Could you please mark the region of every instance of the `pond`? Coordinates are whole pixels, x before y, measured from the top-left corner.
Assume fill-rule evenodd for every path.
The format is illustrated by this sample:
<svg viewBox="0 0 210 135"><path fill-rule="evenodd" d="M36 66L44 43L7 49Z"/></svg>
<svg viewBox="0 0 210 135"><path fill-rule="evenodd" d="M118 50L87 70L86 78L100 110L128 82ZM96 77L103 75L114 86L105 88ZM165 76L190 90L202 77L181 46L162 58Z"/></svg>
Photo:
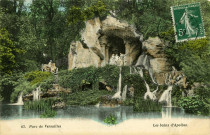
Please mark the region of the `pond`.
<svg viewBox="0 0 210 135"><path fill-rule="evenodd" d="M57 109L57 114L54 118L85 118L94 120L102 123L107 116L112 115L117 117L117 121L118 123L129 119L152 119L163 118L161 119L170 118L207 118L203 116L190 115L185 113L184 114L184 110L180 108L176 107L168 108L169 107L164 107L162 108L162 112L155 112L137 113L133 111L133 107L131 106L126 106L110 107L106 107L86 106L69 106L65 109ZM0 105L0 119L6 120L19 119L23 119L40 118L40 115L42 112L30 110L26 110L25 111L24 106L14 105Z"/></svg>

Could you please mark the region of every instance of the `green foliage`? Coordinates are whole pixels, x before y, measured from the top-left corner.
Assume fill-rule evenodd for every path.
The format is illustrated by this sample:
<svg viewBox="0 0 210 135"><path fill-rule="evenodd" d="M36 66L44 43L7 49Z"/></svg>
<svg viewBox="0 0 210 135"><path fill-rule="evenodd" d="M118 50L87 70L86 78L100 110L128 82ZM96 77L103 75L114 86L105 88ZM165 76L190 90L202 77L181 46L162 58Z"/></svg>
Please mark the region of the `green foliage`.
<svg viewBox="0 0 210 135"><path fill-rule="evenodd" d="M166 0L142 0L141 2L133 1L128 1L118 0L114 6L115 6L115 10L117 11L117 17L118 17L123 20L125 20L136 26L138 31L142 33L143 34L145 39L152 36L157 36L163 31L165 31L172 25L171 20L171 15L167 13L170 11L171 2Z"/></svg>
<svg viewBox="0 0 210 135"><path fill-rule="evenodd" d="M203 85L199 86L198 88L194 89L194 93L195 95L199 95L200 98L205 101L208 99L209 99L210 95L210 86L209 88L207 84L207 86L201 86Z"/></svg>
<svg viewBox="0 0 210 135"><path fill-rule="evenodd" d="M83 22L87 20L91 19L95 17L101 17L107 15L107 11L106 6L103 2L99 0L100 1L96 1L98 2L94 4L89 7L88 7L84 9L83 9L79 7L72 6L70 10L69 9L67 19L69 24L70 25Z"/></svg>
<svg viewBox="0 0 210 135"><path fill-rule="evenodd" d="M189 49L199 54L200 53L201 54L206 51L207 48L208 50L208 42L207 38L202 38L204 39L199 39L191 41L185 42L184 43L180 45L180 49L184 50L185 49Z"/></svg>
<svg viewBox="0 0 210 135"><path fill-rule="evenodd" d="M24 62L25 71L32 72L30 71L35 71L40 69L39 65L36 61L32 60L26 59Z"/></svg>
<svg viewBox="0 0 210 135"><path fill-rule="evenodd" d="M175 38L173 30L173 27L165 32L160 33L160 37L166 40L170 43L166 46L165 51L171 63L179 70L185 71L184 72L187 77L188 81L193 82L209 82L210 78L209 79L210 59L210 53L209 40L209 36L207 36L207 38L193 40L179 43L175 43ZM204 20L204 24L207 26L210 24L209 17L207 14L209 14L210 4L206 1L202 0L201 2L200 0L202 10L204 10L203 13L206 16L203 16ZM184 1L179 1L173 0L174 5L181 4L185 4L190 2L186 0ZM206 34L210 32L209 30L206 30ZM196 2L195 0L191 0L191 2Z"/></svg>
<svg viewBox="0 0 210 135"><path fill-rule="evenodd" d="M185 112L188 113L200 115L200 114L204 115L208 115L209 113L208 107L207 106L201 98L197 95L195 96L189 97L185 97L180 100L179 102L179 106L185 109Z"/></svg>
<svg viewBox="0 0 210 135"><path fill-rule="evenodd" d="M99 90L92 86L92 91L81 91L83 87L84 86L88 85L95 84L98 82L103 82L107 85L111 86L116 89L118 84L119 74L119 66L107 65L104 67L96 68L92 67L76 69L74 69L70 71L60 71L59 74L59 84L63 87L67 88L71 88L74 93L70 94L69 99L70 100L67 100L68 104L77 105L86 105L86 102L92 101L89 104L94 100L93 104L95 104L98 102L97 98L104 94L99 91L93 91L95 90ZM129 87L133 87L135 90L135 97L143 97L145 92L146 92L146 88L143 79L137 74L130 74L129 71L129 67L122 67L122 86L123 86L127 85L129 89ZM129 100L131 101L126 101L125 104L129 105L133 104L134 100ZM91 93L90 99L89 100L89 96L86 95L90 93ZM83 103L83 98L86 99ZM97 96L97 92L99 95Z"/></svg>
<svg viewBox="0 0 210 135"><path fill-rule="evenodd" d="M42 89L43 92L46 92L47 90L52 88L54 83L55 83L55 76L51 75L50 76L41 82L40 85Z"/></svg>
<svg viewBox="0 0 210 135"><path fill-rule="evenodd" d="M72 93L67 96L63 99L66 103L68 105L96 105L99 101L101 96L104 95L112 95L114 94L110 92L105 90L96 91L94 90L87 90L89 91L84 91Z"/></svg>
<svg viewBox="0 0 210 135"><path fill-rule="evenodd" d="M183 90L178 86L173 86L172 95L172 105L174 106L178 106L178 101L182 98L182 94Z"/></svg>
<svg viewBox="0 0 210 135"><path fill-rule="evenodd" d="M42 111L47 110L52 108L52 106L56 101L57 100L53 98L49 98L47 99L43 99L35 101L28 101L24 103L24 108L27 110L33 110Z"/></svg>
<svg viewBox="0 0 210 135"><path fill-rule="evenodd" d="M114 115L110 115L108 116L104 119L104 123L105 123L109 125L116 125L117 123L117 117L113 116Z"/></svg>
<svg viewBox="0 0 210 135"><path fill-rule="evenodd" d="M3 102L7 102L7 103L11 101L11 95L14 90L14 89L19 83L19 81L16 81L23 77L23 74L21 73L14 73L10 75L8 74L6 74L2 76L0 74L0 93L1 91L0 95L4 98Z"/></svg>
<svg viewBox="0 0 210 135"><path fill-rule="evenodd" d="M126 106L133 106L134 104L134 99L132 98L127 98L125 99L127 100L123 101L123 105Z"/></svg>
<svg viewBox="0 0 210 135"><path fill-rule="evenodd" d="M41 114L40 117L41 118L52 118L56 116L57 114L57 112L52 109L48 109L44 111L45 112Z"/></svg>
<svg viewBox="0 0 210 135"><path fill-rule="evenodd" d="M124 84L127 84L128 86L128 88L132 86L134 87L135 92L134 96L135 94L135 97L143 97L145 92L146 92L146 88L143 80L140 76L141 75L135 74L129 74L125 76L124 77Z"/></svg>
<svg viewBox="0 0 210 135"><path fill-rule="evenodd" d="M82 90L82 86L87 85L92 85L96 83L98 83L98 81L103 80L107 83L107 85L115 86L116 88L119 76L119 67L115 66L107 65L107 66L99 68L91 67L84 68L74 69L70 71L63 71L59 72L59 83L62 87L67 88L71 88L73 91Z"/></svg>
<svg viewBox="0 0 210 135"><path fill-rule="evenodd" d="M174 29L172 26L168 31L162 32L161 32L159 36L164 40L170 41L171 43L175 43L175 36Z"/></svg>
<svg viewBox="0 0 210 135"><path fill-rule="evenodd" d="M70 88L74 91L81 90L83 85L96 83L98 77L97 76L96 71L95 73L96 69L95 67L90 67L86 68L74 69L70 71L65 71L59 72L59 83L62 87L66 88Z"/></svg>
<svg viewBox="0 0 210 135"><path fill-rule="evenodd" d="M33 72L26 73L24 77L25 77L26 80L30 82L31 85L38 84L42 82L48 78L48 77L52 76L52 73L48 72L36 71L31 71Z"/></svg>
<svg viewBox="0 0 210 135"><path fill-rule="evenodd" d="M143 97L139 97L135 99L134 104L134 111L137 112L160 112L162 107L163 106L159 103L157 102L159 101L145 100L143 98Z"/></svg>
<svg viewBox="0 0 210 135"><path fill-rule="evenodd" d="M0 73L1 75L6 74L11 74L15 67L16 59L15 60L16 54L17 56L20 52L21 54L21 50L15 47L15 46L10 38L8 31L5 29L0 29Z"/></svg>
<svg viewBox="0 0 210 135"><path fill-rule="evenodd" d="M69 11L69 13L67 14L69 14L68 18L67 18L70 24L75 24L76 23L85 21L85 14L81 9L81 8L73 6Z"/></svg>
<svg viewBox="0 0 210 135"><path fill-rule="evenodd" d="M17 79L13 86L14 86L14 90L13 90L11 95L10 98L10 102L15 102L17 99L19 93L22 92L23 92L23 95L27 94L32 92L36 87L41 86L41 90L44 92L53 87L53 84L55 80L55 77L49 72L35 71L31 71L33 72L29 72L23 75L19 76L19 79Z"/></svg>
<svg viewBox="0 0 210 135"><path fill-rule="evenodd" d="M2 97L2 93L3 89L1 85L0 86L0 103L5 99ZM0 75L0 77L1 77L1 76Z"/></svg>
<svg viewBox="0 0 210 135"><path fill-rule="evenodd" d="M99 76L99 79L103 79L107 84L108 85L112 86L116 88L118 83L119 75L120 70L119 67L112 65L107 65L104 67L98 68L97 74L98 72ZM121 71L124 72L124 70Z"/></svg>
<svg viewBox="0 0 210 135"><path fill-rule="evenodd" d="M60 71L59 74L59 83L62 87L66 88L70 88L74 91L82 90L82 87L86 85L92 85L92 89L98 90L97 89L94 85L100 82L105 82L107 86L108 85L114 87L112 88L117 88L119 77L120 68L118 66L110 65L105 65L107 66L97 68L93 67L89 67L85 68L74 69L70 71ZM123 67L122 68L122 86L127 85L129 86L127 87L133 86L135 90L138 90L142 92L146 89L145 88L143 81L140 76L136 74L134 75L129 74L129 67L125 67L127 66Z"/></svg>
<svg viewBox="0 0 210 135"><path fill-rule="evenodd" d="M183 70L189 81L194 82L208 82L208 80L210 80L209 75L210 61L209 56L210 56L209 52L210 48L209 48L207 39L206 38L183 42L179 43L175 43L174 36L171 30L162 33L162 38L163 38L170 42L169 43L167 47L165 47L165 52L170 62L171 63L179 70Z"/></svg>
<svg viewBox="0 0 210 135"><path fill-rule="evenodd" d="M40 116L40 118L50 118L56 116L57 112L52 109L52 105L56 102L56 99L52 98L47 98L49 99L43 99L36 101L29 101L24 103L24 107L26 110L30 110L43 111L43 112Z"/></svg>
<svg viewBox="0 0 210 135"><path fill-rule="evenodd" d="M16 102L17 99L19 94L21 93L19 92L23 92L23 96L24 95L28 93L33 91L31 90L33 90L37 87L33 86L32 87L28 81L27 81L22 81L18 82L21 83L15 87L14 90L11 95L10 102Z"/></svg>

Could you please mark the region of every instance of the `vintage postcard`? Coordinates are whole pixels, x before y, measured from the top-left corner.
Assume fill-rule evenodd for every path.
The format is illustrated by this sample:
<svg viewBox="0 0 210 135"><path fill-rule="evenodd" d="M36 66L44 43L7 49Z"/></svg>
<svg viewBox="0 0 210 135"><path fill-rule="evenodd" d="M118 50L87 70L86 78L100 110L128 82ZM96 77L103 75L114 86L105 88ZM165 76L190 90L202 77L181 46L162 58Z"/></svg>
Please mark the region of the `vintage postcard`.
<svg viewBox="0 0 210 135"><path fill-rule="evenodd" d="M0 135L113 135L210 135L210 41L210 0L83 0L0 0Z"/></svg>

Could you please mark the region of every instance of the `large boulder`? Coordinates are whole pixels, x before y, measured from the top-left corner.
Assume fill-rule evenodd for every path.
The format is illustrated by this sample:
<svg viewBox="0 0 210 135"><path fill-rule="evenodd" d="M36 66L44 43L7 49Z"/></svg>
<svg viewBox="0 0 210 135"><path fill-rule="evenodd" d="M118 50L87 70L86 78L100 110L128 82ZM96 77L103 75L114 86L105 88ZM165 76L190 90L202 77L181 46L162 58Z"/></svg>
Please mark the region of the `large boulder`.
<svg viewBox="0 0 210 135"><path fill-rule="evenodd" d="M90 48L85 48L83 47L81 42L79 41L76 42L71 44L73 45L70 46L69 61L69 69L80 68L91 66L99 67L100 65L101 60L99 56Z"/></svg>
<svg viewBox="0 0 210 135"><path fill-rule="evenodd" d="M165 44L164 46L164 44L159 37L150 37L150 38L143 42L143 46L142 47L144 51L148 53L148 54L154 58L165 58L164 49Z"/></svg>
<svg viewBox="0 0 210 135"><path fill-rule="evenodd" d="M171 66L164 52L165 43L158 37L151 38L151 36L149 39L143 42L143 44L142 48L144 53L140 56L140 58L144 56L142 55L148 55L148 64L145 64L150 67L147 69L150 69L157 83L161 85L165 83L165 78L166 80L165 74L171 71Z"/></svg>

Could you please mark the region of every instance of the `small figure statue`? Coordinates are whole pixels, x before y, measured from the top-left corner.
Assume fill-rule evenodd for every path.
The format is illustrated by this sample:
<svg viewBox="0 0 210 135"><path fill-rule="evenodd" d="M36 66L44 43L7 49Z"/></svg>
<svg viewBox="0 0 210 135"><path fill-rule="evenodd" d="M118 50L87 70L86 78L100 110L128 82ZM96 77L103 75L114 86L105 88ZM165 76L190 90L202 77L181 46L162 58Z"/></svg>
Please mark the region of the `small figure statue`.
<svg viewBox="0 0 210 135"><path fill-rule="evenodd" d="M50 60L50 63L49 61L48 66L51 66L52 60Z"/></svg>
<svg viewBox="0 0 210 135"><path fill-rule="evenodd" d="M55 67L55 63L54 62L53 64L51 59L50 62L47 64L42 64L42 71L49 71L47 72L57 73L58 70L56 66Z"/></svg>
<svg viewBox="0 0 210 135"><path fill-rule="evenodd" d="M124 54L120 53L120 58L119 56L120 60L120 66L123 66L124 64Z"/></svg>
<svg viewBox="0 0 210 135"><path fill-rule="evenodd" d="M114 65L115 61L115 54L112 54L111 58L110 59L110 65Z"/></svg>
<svg viewBox="0 0 210 135"><path fill-rule="evenodd" d="M114 65L118 65L119 61L119 57L116 53L115 57L115 61Z"/></svg>

